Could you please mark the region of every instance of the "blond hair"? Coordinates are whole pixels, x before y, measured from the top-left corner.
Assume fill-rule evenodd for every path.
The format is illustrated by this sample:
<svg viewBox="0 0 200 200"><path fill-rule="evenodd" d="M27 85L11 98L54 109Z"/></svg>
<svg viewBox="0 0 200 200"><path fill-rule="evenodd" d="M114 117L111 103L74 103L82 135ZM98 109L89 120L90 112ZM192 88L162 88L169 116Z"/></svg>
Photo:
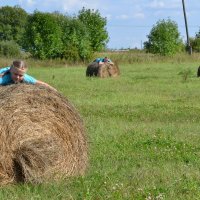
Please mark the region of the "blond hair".
<svg viewBox="0 0 200 200"><path fill-rule="evenodd" d="M14 60L11 66L11 67L16 68L21 70L25 70L25 72L28 68L25 62L21 60Z"/></svg>

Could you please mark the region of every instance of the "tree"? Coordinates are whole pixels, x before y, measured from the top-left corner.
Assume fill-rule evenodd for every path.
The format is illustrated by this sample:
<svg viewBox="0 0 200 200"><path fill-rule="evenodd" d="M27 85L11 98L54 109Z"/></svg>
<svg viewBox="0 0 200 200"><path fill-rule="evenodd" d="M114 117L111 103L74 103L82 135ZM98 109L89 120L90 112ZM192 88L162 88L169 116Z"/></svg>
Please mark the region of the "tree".
<svg viewBox="0 0 200 200"><path fill-rule="evenodd" d="M55 58L60 57L63 51L62 34L62 30L58 23L56 18L54 14L35 11L32 15L29 15L26 30L24 37L24 42L23 46L25 50L29 51L33 56L42 59L51 58Z"/></svg>
<svg viewBox="0 0 200 200"><path fill-rule="evenodd" d="M92 49L94 52L103 50L105 48L108 41L108 35L107 31L105 27L107 22L106 19L106 18L101 17L101 16L98 10L95 11L90 9L85 9L83 6L82 10L79 11L78 18L83 24L85 24L89 33L91 44Z"/></svg>
<svg viewBox="0 0 200 200"><path fill-rule="evenodd" d="M144 47L146 51L151 53L163 55L163 56L170 55L174 55L176 52L181 51L183 44L181 39L180 38L180 33L179 33L177 24L169 19L167 20L160 20L155 24L151 30L149 35L146 37L148 37L148 41L144 43Z"/></svg>
<svg viewBox="0 0 200 200"><path fill-rule="evenodd" d="M194 52L200 52L200 29L198 33L197 32L195 38L190 38L190 43Z"/></svg>
<svg viewBox="0 0 200 200"><path fill-rule="evenodd" d="M196 38L200 38L200 29L198 33L196 33Z"/></svg>
<svg viewBox="0 0 200 200"><path fill-rule="evenodd" d="M74 62L78 60L80 60L84 61L90 59L93 53L91 46L90 38L88 33L87 28L79 19L67 16L57 13L54 14L57 16L58 23L60 26L62 30L63 35L62 36L62 40L64 48L63 49L63 55L62 57L66 59Z"/></svg>
<svg viewBox="0 0 200 200"><path fill-rule="evenodd" d="M20 45L22 41L23 37L23 34L25 30L25 26L27 21L28 14L21 8L17 6L12 7L8 6L6 6L0 8L0 41L6 41L4 40L10 41L14 41Z"/></svg>

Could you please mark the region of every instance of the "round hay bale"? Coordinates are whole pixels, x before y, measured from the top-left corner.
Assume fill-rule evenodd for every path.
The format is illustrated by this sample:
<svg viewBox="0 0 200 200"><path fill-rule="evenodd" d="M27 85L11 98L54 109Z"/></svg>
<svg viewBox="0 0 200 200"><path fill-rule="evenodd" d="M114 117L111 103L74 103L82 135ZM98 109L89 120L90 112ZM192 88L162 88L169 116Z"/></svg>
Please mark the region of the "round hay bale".
<svg viewBox="0 0 200 200"><path fill-rule="evenodd" d="M119 68L117 64L110 63L106 63L104 64L99 67L97 76L101 78L111 77L115 77L119 76L120 73Z"/></svg>
<svg viewBox="0 0 200 200"><path fill-rule="evenodd" d="M93 76L97 76L99 67L99 64L97 62L93 62L89 64L86 70L86 76L90 76L89 77Z"/></svg>
<svg viewBox="0 0 200 200"><path fill-rule="evenodd" d="M200 77L200 67L199 65L197 72L197 77Z"/></svg>
<svg viewBox="0 0 200 200"><path fill-rule="evenodd" d="M51 179L57 179L63 176L83 175L87 167L88 160L87 151L87 142L83 123L78 112L68 100L59 93L48 88L34 85L20 84L14 84L12 85L0 87L0 185L12 182L31 182L38 183Z"/></svg>

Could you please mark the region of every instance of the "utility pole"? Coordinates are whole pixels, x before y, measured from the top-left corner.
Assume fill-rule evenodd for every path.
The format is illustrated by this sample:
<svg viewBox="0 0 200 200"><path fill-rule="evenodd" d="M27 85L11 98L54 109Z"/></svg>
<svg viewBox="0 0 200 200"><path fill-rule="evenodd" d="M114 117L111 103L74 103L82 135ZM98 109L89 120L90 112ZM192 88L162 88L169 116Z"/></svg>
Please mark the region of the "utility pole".
<svg viewBox="0 0 200 200"><path fill-rule="evenodd" d="M187 41L187 51L188 49L190 56L192 53L192 48L190 44L189 35L188 30L187 19L185 9L185 5L184 0L182 0L183 9L185 24L186 31Z"/></svg>

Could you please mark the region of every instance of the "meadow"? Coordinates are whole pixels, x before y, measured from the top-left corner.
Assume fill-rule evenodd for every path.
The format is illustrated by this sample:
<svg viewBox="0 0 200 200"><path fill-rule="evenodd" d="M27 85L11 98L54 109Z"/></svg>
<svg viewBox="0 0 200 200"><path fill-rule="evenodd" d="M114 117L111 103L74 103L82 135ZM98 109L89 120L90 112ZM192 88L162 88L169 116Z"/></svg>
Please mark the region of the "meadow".
<svg viewBox="0 0 200 200"><path fill-rule="evenodd" d="M82 65L74 67L59 66L53 67L40 66L35 68L32 62L29 74L52 85L72 102L78 110L84 122L89 143L89 166L85 176L81 177L64 178L58 182L53 182L35 185L27 184L8 185L0 188L0 199L32 199L36 200L57 199L78 200L76 199L93 200L109 199L118 200L149 200L200 199L200 88L200 79L196 75L199 64L199 59L186 59L182 56L182 59L170 60L147 60L143 62L138 59L131 63L119 63L121 74L118 78L99 79L94 77L90 78L85 76L86 67Z"/></svg>

